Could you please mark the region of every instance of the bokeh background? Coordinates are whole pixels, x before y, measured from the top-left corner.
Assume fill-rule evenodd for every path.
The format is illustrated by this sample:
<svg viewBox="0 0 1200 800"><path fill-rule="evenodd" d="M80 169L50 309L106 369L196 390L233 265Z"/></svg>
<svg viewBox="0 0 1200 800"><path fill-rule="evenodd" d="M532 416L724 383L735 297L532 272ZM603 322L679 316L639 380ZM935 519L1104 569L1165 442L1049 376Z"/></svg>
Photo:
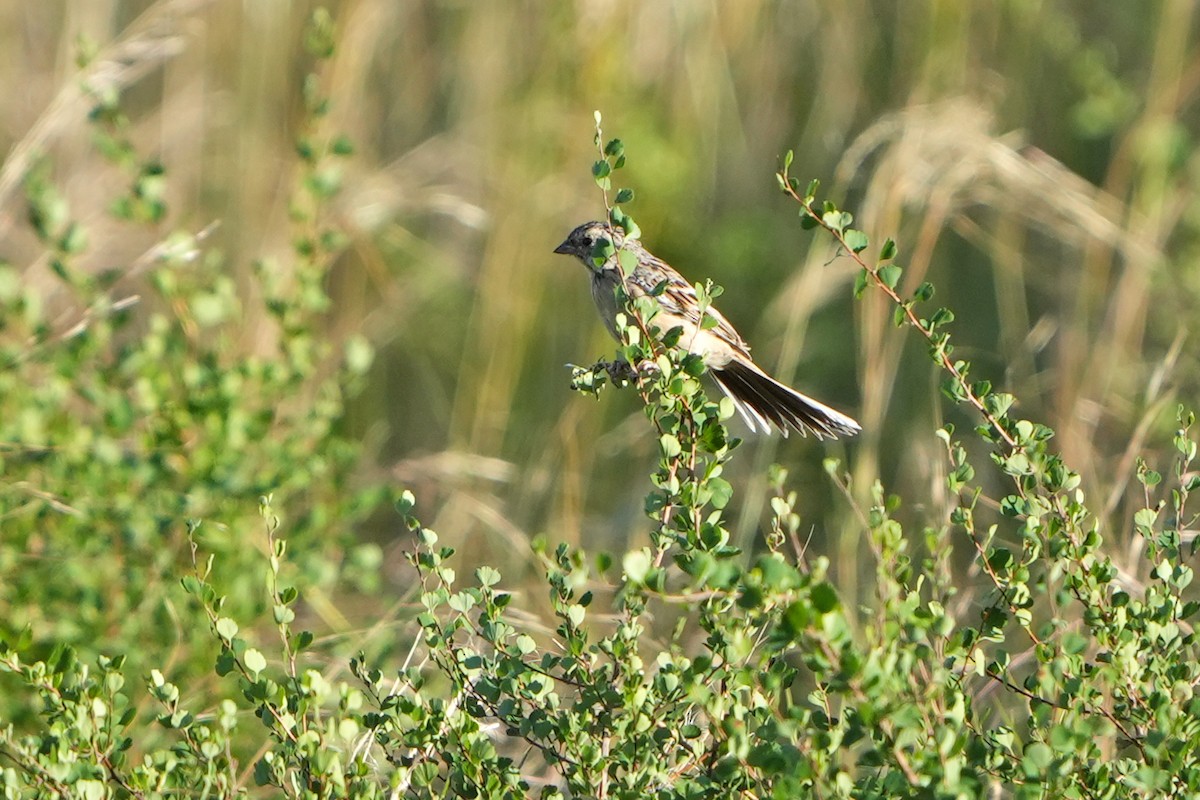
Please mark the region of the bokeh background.
<svg viewBox="0 0 1200 800"><path fill-rule="evenodd" d="M630 161L617 182L637 190L634 213L650 248L695 281L709 277L727 289L719 303L770 371L861 420L865 433L847 444L748 437L734 465L736 535L752 548L765 521L769 464L786 465L813 552L830 556L838 585L851 597L870 573L857 520L823 474L822 459L839 457L862 498L876 479L906 499L900 517L919 526L947 524L938 425L975 423L938 394L938 378L915 336L896 329L879 297L852 298L853 269L823 238L803 229L772 177L784 152L795 150L793 173L852 210L874 242L897 239L907 292L926 279L937 285L936 303L954 309L957 353L975 364L972 375L1018 395L1020 414L1053 426L1118 555L1136 556L1125 497L1138 453L1155 462L1171 435L1176 402L1195 403L1197 382L1196 131L1200 62L1194 1L996 0L740 0L736 3L616 0L349 0L328 4L339 29L339 48L322 77L332 103L328 124L355 143L335 212L351 239L330 278L329 338L364 334L378 352L369 379L341 424L364 445L362 477L413 489L423 518L473 562L496 564L514 585L538 575L531 537L617 551L644 543L647 525L640 508L657 448L632 393L606 392L598 402L572 393L566 366L612 355L578 265L550 252L571 227L604 211L592 179L594 109L603 111L606 135L624 139ZM288 205L305 68L301 31L314 4L287 0L0 0L0 255L36 280L37 244L23 227L20 179L32 151L51 151L62 188L89 226L89 264L125 264L170 230L205 230L240 287L253 284L253 263L289 252ZM139 148L162 161L168 178L169 217L143 240L105 222L112 170L90 147L84 79L120 88ZM393 592L405 589L395 519L378 519L362 533L383 542ZM261 348L252 316L238 347Z"/></svg>

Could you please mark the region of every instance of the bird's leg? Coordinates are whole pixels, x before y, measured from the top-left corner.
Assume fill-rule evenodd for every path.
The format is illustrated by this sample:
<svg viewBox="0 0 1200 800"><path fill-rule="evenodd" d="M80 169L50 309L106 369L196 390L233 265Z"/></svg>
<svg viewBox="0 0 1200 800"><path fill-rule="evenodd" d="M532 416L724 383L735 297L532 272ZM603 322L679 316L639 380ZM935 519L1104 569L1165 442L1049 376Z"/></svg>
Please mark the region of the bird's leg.
<svg viewBox="0 0 1200 800"><path fill-rule="evenodd" d="M603 367L608 374L614 385L627 385L634 382L637 376L637 372L629 362L623 359L617 359L612 361L602 362L598 365Z"/></svg>
<svg viewBox="0 0 1200 800"><path fill-rule="evenodd" d="M640 373L627 361L620 359L611 361L600 360L588 367L583 367L572 364L567 365L572 371L572 388L588 394L596 395L605 383L605 378L615 386L625 386L635 383Z"/></svg>
<svg viewBox="0 0 1200 800"><path fill-rule="evenodd" d="M651 359L642 360L635 366L626 360L620 358L610 361L600 360L588 367L582 367L572 364L567 365L572 371L572 388L590 394L597 394L603 383L603 375L615 386L627 386L637 383L639 379L653 377L659 370L657 364Z"/></svg>

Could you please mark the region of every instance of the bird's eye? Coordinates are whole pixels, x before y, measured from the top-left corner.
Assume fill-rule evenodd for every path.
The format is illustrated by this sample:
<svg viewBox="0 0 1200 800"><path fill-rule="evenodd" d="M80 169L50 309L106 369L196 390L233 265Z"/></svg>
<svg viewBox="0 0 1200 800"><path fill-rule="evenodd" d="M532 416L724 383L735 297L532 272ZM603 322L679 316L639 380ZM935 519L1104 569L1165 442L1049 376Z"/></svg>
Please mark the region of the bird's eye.
<svg viewBox="0 0 1200 800"><path fill-rule="evenodd" d="M592 236L586 233L583 238L583 242L585 246L590 247L594 244L594 240Z"/></svg>

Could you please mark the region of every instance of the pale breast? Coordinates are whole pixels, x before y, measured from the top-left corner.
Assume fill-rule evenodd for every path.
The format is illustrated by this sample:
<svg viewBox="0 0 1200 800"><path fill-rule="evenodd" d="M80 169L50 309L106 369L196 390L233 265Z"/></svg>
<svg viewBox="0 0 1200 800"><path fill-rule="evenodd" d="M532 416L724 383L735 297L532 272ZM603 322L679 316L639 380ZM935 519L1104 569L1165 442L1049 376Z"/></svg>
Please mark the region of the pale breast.
<svg viewBox="0 0 1200 800"><path fill-rule="evenodd" d="M614 338L619 340L619 334L616 327L615 320L618 312L623 311L618 304L615 291L619 281L618 274L615 270L606 269L592 271L591 291L594 302L607 329Z"/></svg>

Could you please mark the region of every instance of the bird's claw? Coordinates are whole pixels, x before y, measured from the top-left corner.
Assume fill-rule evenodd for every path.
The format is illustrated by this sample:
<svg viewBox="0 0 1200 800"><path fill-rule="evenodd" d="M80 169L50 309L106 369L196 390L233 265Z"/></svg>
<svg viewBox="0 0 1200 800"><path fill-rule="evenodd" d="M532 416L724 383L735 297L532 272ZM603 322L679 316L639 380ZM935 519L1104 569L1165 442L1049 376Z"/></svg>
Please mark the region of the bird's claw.
<svg viewBox="0 0 1200 800"><path fill-rule="evenodd" d="M636 379L637 374L630 362L620 359L612 361L601 362L601 364L608 374L610 378L615 385L625 385L632 382Z"/></svg>

